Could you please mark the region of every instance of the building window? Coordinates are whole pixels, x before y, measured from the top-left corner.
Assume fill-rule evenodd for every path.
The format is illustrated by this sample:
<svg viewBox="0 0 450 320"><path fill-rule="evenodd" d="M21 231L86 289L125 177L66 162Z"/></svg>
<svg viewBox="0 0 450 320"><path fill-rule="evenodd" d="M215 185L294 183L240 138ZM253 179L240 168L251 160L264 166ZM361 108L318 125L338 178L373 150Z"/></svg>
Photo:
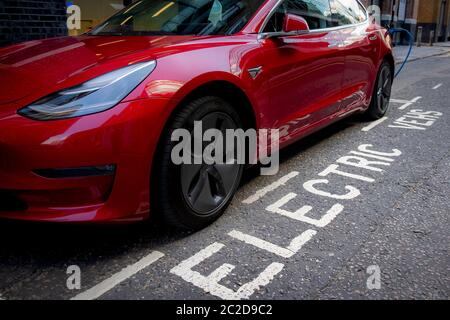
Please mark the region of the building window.
<svg viewBox="0 0 450 320"><path fill-rule="evenodd" d="M124 8L129 5L134 1L130 0L94 0L96 1L88 0L72 0L71 3L80 7L81 9L81 29L77 30L70 30L69 35L75 36L87 32L97 25Z"/></svg>

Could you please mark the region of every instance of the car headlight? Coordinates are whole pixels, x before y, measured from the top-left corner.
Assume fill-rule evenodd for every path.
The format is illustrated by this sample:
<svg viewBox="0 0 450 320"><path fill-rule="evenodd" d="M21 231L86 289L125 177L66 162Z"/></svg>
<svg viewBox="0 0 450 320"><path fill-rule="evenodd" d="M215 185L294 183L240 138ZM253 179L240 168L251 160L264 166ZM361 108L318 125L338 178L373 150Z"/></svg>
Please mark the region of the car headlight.
<svg viewBox="0 0 450 320"><path fill-rule="evenodd" d="M156 68L156 61L149 61L135 64L113 71L88 81L80 85L63 90L45 97L26 107L19 110L18 113L23 116L36 120L54 120L72 118L101 112L110 109L116 105L128 95Z"/></svg>

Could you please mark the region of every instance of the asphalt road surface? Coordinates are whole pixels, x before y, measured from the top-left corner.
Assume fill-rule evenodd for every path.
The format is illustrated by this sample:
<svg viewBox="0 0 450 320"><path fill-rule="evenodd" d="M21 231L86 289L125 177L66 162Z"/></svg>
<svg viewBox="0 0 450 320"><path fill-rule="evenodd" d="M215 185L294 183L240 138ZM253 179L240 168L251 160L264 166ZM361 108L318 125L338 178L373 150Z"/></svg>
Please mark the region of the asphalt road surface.
<svg viewBox="0 0 450 320"><path fill-rule="evenodd" d="M396 81L389 116L378 123L365 123L356 118L347 119L284 150L279 175L266 177L258 176L256 170L247 171L243 185L225 216L211 226L197 233L182 233L167 229L158 223L123 226L66 226L0 221L0 299L436 299L448 299L450 295L450 200L450 55L425 59L409 63Z"/></svg>

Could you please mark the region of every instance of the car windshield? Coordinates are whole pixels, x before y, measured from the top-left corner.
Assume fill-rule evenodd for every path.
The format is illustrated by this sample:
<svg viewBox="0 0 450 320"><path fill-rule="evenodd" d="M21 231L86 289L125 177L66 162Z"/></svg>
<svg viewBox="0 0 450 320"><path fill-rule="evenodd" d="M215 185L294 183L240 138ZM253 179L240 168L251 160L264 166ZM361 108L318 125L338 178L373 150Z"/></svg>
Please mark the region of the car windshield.
<svg viewBox="0 0 450 320"><path fill-rule="evenodd" d="M142 0L134 3L110 18L89 33L91 35L212 35L229 35L240 31L263 3L266 0L183 0L173 1L151 0Z"/></svg>

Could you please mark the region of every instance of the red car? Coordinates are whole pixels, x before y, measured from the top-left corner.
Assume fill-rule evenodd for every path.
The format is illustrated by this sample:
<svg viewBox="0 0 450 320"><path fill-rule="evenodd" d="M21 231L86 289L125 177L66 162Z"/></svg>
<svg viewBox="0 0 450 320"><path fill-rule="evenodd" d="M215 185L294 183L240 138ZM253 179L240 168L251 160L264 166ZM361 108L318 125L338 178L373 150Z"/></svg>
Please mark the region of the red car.
<svg viewBox="0 0 450 320"><path fill-rule="evenodd" d="M26 42L0 49L0 218L58 222L126 222L144 220L157 211L170 223L180 227L196 229L211 223L223 213L238 188L243 169L243 164L215 165L174 165L170 156L173 146L170 133L179 128L191 129L194 121L204 121L208 128L279 129L284 132L281 143L283 147L353 113L366 113L372 120L382 117L388 109L394 70L394 63L388 32L372 22L363 6L355 0L141 0L124 9L85 35Z"/></svg>

